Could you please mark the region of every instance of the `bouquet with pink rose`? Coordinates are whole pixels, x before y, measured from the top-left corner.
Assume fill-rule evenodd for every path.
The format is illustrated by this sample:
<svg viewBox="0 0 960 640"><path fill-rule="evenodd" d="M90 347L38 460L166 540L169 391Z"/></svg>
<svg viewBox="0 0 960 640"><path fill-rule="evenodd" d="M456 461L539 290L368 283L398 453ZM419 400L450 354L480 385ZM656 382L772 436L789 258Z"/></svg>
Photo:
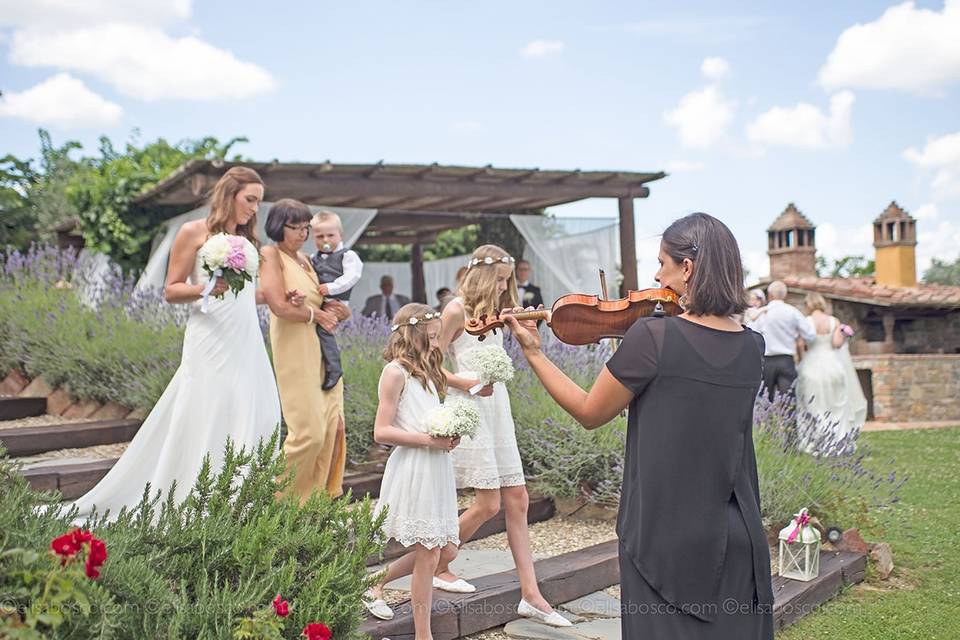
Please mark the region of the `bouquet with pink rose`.
<svg viewBox="0 0 960 640"><path fill-rule="evenodd" d="M222 233L214 235L205 242L198 252L201 262L201 266L208 275L209 280L203 291L201 310L206 314L210 294L218 278L223 277L232 292L236 295L242 290L247 282L251 282L259 267L259 255L255 247L244 237ZM222 299L222 294L217 297Z"/></svg>

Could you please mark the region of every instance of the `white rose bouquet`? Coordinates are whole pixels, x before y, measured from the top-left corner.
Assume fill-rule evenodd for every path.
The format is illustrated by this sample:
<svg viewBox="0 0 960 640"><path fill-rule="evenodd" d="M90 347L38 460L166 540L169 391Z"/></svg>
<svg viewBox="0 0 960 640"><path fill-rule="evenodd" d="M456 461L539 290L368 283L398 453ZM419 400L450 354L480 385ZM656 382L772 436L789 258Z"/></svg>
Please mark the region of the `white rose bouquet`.
<svg viewBox="0 0 960 640"><path fill-rule="evenodd" d="M425 418L427 431L433 437L456 437L473 436L480 424L480 414L475 402L471 400L459 399L451 399L430 412Z"/></svg>
<svg viewBox="0 0 960 640"><path fill-rule="evenodd" d="M198 251L202 269L208 274L209 280L202 293L202 312L207 313L209 297L218 277L224 277L231 291L236 295L242 290L247 282L251 282L256 274L259 266L259 255L255 247L243 237L221 233L211 236ZM217 298L223 298L221 293Z"/></svg>

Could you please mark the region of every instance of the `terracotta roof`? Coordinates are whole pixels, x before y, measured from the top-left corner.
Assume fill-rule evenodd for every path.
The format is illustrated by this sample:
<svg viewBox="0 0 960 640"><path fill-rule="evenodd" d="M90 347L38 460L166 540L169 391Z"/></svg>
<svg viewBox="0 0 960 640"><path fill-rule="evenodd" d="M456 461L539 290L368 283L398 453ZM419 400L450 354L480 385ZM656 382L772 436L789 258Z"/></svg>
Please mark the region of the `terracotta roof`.
<svg viewBox="0 0 960 640"><path fill-rule="evenodd" d="M960 286L921 283L914 287L898 288L877 284L872 277L846 278L830 278L811 276L782 278L783 282L791 289L807 292L817 292L831 298L888 307L911 307L960 309Z"/></svg>
<svg viewBox="0 0 960 640"><path fill-rule="evenodd" d="M874 221L875 224L880 222L892 220L912 220L912 218L896 201L892 201L888 206Z"/></svg>
<svg viewBox="0 0 960 640"><path fill-rule="evenodd" d="M815 225L796 208L795 204L791 202L775 221L771 225L767 231L774 231L798 229L815 229Z"/></svg>

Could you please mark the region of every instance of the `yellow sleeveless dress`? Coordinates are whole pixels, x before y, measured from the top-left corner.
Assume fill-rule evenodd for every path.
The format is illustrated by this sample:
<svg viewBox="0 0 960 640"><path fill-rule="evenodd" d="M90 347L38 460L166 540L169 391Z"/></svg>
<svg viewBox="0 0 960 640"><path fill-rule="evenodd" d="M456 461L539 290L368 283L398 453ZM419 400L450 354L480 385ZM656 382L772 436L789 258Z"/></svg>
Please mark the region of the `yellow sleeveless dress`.
<svg viewBox="0 0 960 640"><path fill-rule="evenodd" d="M325 373L320 345L314 324L280 318L270 312L270 337L274 366L284 420L287 426L284 450L289 471L296 473L290 489L303 503L314 490L325 491L332 496L341 496L346 457L346 438L337 432L338 423L343 417L343 379L327 392L321 389ZM305 303L317 309L323 304L323 298L317 291L320 282L312 268L306 269L281 251L277 251L281 261L285 291L297 290L306 294Z"/></svg>

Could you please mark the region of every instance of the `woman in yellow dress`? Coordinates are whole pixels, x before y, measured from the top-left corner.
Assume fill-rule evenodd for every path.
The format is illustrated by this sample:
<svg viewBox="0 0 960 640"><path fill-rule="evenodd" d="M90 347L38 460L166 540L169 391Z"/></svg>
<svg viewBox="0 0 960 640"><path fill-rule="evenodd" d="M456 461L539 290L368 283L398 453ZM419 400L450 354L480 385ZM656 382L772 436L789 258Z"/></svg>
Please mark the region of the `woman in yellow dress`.
<svg viewBox="0 0 960 640"><path fill-rule="evenodd" d="M341 495L346 456L343 405L343 385L342 378L331 390L321 390L325 371L315 324L333 333L339 321L349 318L350 310L338 301L327 301L325 311L323 296L318 292L319 282L308 258L300 250L309 235L311 211L304 203L290 199L281 199L270 208L265 226L267 235L277 244L262 248L261 287L270 310L270 339L283 416L288 429L284 447L288 470L294 477L290 490L304 502L313 491L322 490L335 497ZM291 297L286 292L298 292Z"/></svg>

